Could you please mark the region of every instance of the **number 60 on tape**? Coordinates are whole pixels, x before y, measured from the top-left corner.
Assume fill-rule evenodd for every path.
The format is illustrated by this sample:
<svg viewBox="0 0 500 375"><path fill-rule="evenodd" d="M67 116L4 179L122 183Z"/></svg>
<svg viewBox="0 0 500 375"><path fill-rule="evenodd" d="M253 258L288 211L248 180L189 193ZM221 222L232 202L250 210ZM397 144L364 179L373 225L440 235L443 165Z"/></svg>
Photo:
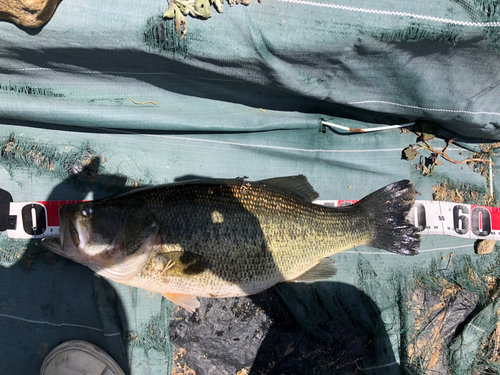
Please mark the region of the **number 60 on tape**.
<svg viewBox="0 0 500 375"><path fill-rule="evenodd" d="M457 237L476 239L500 239L500 212L499 208L473 205L459 204L448 202L422 201L417 201L410 212L408 217L410 221L421 230L422 234L445 235Z"/></svg>

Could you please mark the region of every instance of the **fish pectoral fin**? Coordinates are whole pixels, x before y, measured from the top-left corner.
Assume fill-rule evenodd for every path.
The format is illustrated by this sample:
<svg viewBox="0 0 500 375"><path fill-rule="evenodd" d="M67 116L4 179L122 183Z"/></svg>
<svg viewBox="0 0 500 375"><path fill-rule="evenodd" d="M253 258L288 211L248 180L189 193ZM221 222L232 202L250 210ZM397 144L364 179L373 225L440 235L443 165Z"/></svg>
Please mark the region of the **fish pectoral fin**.
<svg viewBox="0 0 500 375"><path fill-rule="evenodd" d="M170 274L176 274L184 276L192 276L201 273L207 269L208 264L204 257L200 255L187 251L172 251L170 252L165 252L157 254L154 256L163 258L166 264L165 266Z"/></svg>
<svg viewBox="0 0 500 375"><path fill-rule="evenodd" d="M310 184L305 176L301 175L295 176L281 177L262 180L257 182L261 183L274 185L282 188L296 193L303 197L307 201L311 202L318 198L319 195Z"/></svg>
<svg viewBox="0 0 500 375"><path fill-rule="evenodd" d="M194 313L195 309L200 307L200 303L196 297L191 295L182 294L176 293L162 293L163 298L164 297L173 303L176 304L185 309L189 312Z"/></svg>
<svg viewBox="0 0 500 375"><path fill-rule="evenodd" d="M296 278L288 281L293 282L301 282L308 283L328 280L337 274L337 267L334 266L334 261L330 258L324 258L316 265L301 275Z"/></svg>

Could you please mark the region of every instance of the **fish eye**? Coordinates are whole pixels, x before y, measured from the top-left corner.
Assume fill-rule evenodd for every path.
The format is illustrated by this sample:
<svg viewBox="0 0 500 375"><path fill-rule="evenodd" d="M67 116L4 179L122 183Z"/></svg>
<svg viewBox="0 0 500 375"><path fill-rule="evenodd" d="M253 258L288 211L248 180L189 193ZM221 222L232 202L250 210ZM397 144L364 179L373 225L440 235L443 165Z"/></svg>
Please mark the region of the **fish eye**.
<svg viewBox="0 0 500 375"><path fill-rule="evenodd" d="M86 217L90 216L93 212L93 208L90 206L84 206L81 211L81 214Z"/></svg>

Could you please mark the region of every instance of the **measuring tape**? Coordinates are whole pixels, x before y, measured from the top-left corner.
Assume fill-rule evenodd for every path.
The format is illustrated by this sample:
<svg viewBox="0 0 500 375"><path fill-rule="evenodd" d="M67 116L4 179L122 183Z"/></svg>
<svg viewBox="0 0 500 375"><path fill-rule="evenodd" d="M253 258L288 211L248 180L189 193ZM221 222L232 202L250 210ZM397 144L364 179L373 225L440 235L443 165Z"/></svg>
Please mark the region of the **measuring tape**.
<svg viewBox="0 0 500 375"><path fill-rule="evenodd" d="M443 235L469 239L487 239L500 240L500 208L449 202L417 200L407 216L408 221L418 228L419 233L423 235ZM323 205L335 207L353 204L358 201L340 200L323 200L314 202Z"/></svg>
<svg viewBox="0 0 500 375"><path fill-rule="evenodd" d="M64 205L75 204L83 201L81 200L60 200L58 201L15 202L10 203L7 233L9 238L26 239L32 239L50 237L59 237L59 219L58 208Z"/></svg>
<svg viewBox="0 0 500 375"><path fill-rule="evenodd" d="M409 222L416 226L422 235L444 235L470 239L500 239L500 208L448 202L417 200L407 216ZM82 202L83 201L69 200L59 201L10 202L8 217L7 233L9 238L28 239L51 237L59 237L59 219L58 210L60 206ZM316 204L334 207L349 205L357 202L353 200L317 200Z"/></svg>

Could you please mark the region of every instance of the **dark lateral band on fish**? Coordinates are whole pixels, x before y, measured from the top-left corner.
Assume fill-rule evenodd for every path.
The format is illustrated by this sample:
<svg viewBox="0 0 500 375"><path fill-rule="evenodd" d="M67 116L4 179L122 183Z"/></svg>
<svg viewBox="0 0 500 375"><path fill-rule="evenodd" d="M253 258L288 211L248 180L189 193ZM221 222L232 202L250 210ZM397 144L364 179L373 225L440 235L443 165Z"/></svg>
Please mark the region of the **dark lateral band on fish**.
<svg viewBox="0 0 500 375"><path fill-rule="evenodd" d="M59 239L46 239L42 242L54 252L87 266L101 275L122 283L162 294L166 298L192 312L200 305L196 297L229 297L256 294L280 282L312 282L331 279L337 271L329 256L359 245L368 245L402 255L415 255L420 244L417 228L406 221L406 215L414 204L415 190L409 179L393 183L367 196L352 206L334 208L312 204L318 195L303 175L249 182L245 179L211 179L185 182L145 188L97 201L64 206L59 209L61 234Z"/></svg>

